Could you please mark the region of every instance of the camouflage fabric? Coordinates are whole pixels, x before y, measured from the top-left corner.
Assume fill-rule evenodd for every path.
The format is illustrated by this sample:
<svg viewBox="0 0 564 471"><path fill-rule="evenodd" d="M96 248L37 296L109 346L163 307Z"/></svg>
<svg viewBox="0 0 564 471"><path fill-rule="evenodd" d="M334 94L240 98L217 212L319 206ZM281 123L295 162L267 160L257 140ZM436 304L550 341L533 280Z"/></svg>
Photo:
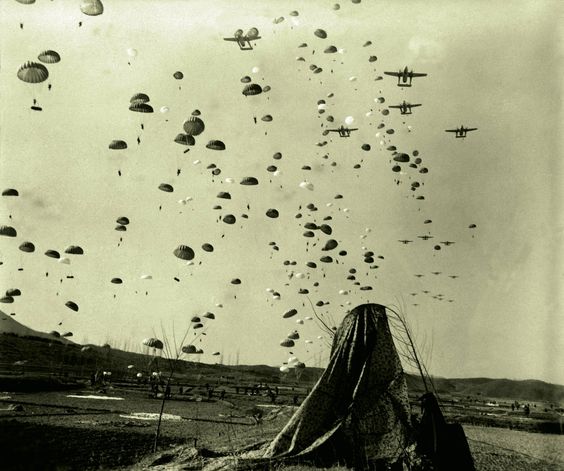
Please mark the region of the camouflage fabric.
<svg viewBox="0 0 564 471"><path fill-rule="evenodd" d="M265 451L264 458L302 457L327 465L337 462L353 464L356 469L368 469L376 463L389 464L397 462L405 449L410 432L409 407L407 389L400 360L392 339L384 306L366 303L355 308L346 316L335 335L329 365L309 395L284 428Z"/></svg>

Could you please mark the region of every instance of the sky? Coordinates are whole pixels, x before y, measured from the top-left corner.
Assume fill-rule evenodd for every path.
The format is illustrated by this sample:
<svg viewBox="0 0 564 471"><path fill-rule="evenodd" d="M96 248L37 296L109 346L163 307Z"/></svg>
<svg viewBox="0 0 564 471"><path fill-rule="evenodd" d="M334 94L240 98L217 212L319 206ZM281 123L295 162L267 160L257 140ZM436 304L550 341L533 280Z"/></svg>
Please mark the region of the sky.
<svg viewBox="0 0 564 471"><path fill-rule="evenodd" d="M179 339L184 336L204 351L198 361L282 366L293 355L312 367L326 365L329 341L315 314L336 327L350 308L366 302L402 307L431 373L439 376L532 379L564 384L563 264L562 155L557 131L561 125L562 52L558 22L563 7L559 1L471 2L344 2L103 0L103 15L83 15L78 1L44 0L26 6L14 0L0 3L1 70L0 187L17 189L20 196L0 199L0 224L16 228L18 237L0 237L0 279L3 289L19 288L23 294L0 308L34 330L72 332L75 342L103 344L140 351L143 338ZM47 49L60 53L60 62L46 65L50 75L43 83L29 84L17 78L18 68ZM206 127L189 149L173 141L196 109ZM261 33L250 51L222 39L254 27ZM396 79L383 73L406 68L429 75L414 79L412 88L398 87ZM153 114L129 111L132 95L147 93ZM243 96L244 76L267 90L257 96ZM463 140L443 131L463 125L479 128ZM191 246L196 256L188 263L172 254L179 245ZM422 104L407 116L386 107L405 102ZM348 139L324 131L342 125L357 128ZM306 223L331 226L331 235L314 228L314 237L304 237ZM296 329L301 337L293 348L281 347L280 342ZM207 312L216 314L198 330L190 320ZM126 232L115 231L117 217L130 218ZM84 248L84 256L63 253L70 244ZM17 249L24 240L36 244L34 254ZM109 150L110 141L126 140L126 150ZM210 140L222 140L223 152L205 147ZM256 177L258 185L240 185L244 177ZM397 152L409 155L410 163L397 163ZM43 255L49 249L59 251L63 260ZM162 182L174 186L171 194L158 189ZM68 300L79 305L78 313L64 306ZM222 221L229 213L237 217L234 225ZM265 215L270 208L279 211L277 219ZM299 311L293 318L282 317L291 308ZM330 238L339 246L323 251ZM230 193L231 200L216 197L221 191Z"/></svg>

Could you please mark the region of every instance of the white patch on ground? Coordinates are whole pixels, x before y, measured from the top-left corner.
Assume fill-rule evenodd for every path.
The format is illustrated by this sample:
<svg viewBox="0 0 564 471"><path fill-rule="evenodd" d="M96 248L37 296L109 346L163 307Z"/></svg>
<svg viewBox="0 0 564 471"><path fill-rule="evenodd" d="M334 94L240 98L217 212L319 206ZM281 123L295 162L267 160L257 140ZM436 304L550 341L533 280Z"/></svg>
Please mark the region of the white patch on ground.
<svg viewBox="0 0 564 471"><path fill-rule="evenodd" d="M105 396L89 395L68 395L65 397L78 398L88 399L105 400L124 400L124 398L118 397Z"/></svg>
<svg viewBox="0 0 564 471"><path fill-rule="evenodd" d="M129 419L150 420L158 420L160 414L156 413L137 412L127 415L120 415L120 417ZM181 416L172 414L162 413L162 420L183 420Z"/></svg>
<svg viewBox="0 0 564 471"><path fill-rule="evenodd" d="M11 396L0 396L0 400L7 400L11 399Z"/></svg>

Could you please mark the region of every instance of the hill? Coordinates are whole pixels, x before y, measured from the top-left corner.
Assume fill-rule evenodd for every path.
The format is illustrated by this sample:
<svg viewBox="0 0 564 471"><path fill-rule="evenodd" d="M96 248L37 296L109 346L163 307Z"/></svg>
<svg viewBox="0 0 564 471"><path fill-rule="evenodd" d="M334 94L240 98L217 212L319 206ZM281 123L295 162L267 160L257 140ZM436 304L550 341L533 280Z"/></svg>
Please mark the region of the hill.
<svg viewBox="0 0 564 471"><path fill-rule="evenodd" d="M50 334L36 331L21 324L0 311L0 374L21 374L24 362L26 372L82 378L88 378L91 373L98 370L111 371L113 380L133 379L138 372L148 376L153 371L169 371L171 363L163 358L115 349L108 346L81 346L61 337L57 338ZM175 375L184 381L197 383L249 385L260 383L307 387L312 386L323 372L320 368L305 368L299 377L294 374L281 374L278 368L266 365L228 365L199 363L197 355L192 355L190 360L180 360L174 363ZM559 404L564 402L564 386L548 383L538 380L520 380L481 378L444 378L434 377L433 382L439 395L461 397L512 399ZM413 395L425 392L420 376L407 373L406 378L409 390Z"/></svg>

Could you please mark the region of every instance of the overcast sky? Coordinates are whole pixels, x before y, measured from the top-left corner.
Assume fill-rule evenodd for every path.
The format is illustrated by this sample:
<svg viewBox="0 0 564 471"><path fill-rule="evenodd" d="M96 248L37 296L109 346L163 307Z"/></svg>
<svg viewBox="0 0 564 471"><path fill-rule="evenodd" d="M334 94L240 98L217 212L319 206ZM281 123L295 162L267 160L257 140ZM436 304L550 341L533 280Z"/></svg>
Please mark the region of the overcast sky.
<svg viewBox="0 0 564 471"><path fill-rule="evenodd" d="M556 27L563 10L559 1L471 2L342 2L338 10L331 1L104 1L104 14L95 17L82 14L78 2L40 0L31 5L1 2L1 93L2 97L0 187L17 189L21 196L1 199L0 224L16 227L18 238L0 237L2 289L19 288L23 295L1 309L35 330L73 332L74 340L138 349L142 338L185 333L192 317L209 311L215 314L195 343L206 351L200 361L213 362L220 351L224 362L283 364L291 353L310 366L327 360L326 336L315 321L295 322L315 315L310 303L326 302L315 311L337 325L348 309L365 302L402 305L428 361L428 369L438 376L533 378L564 384L562 169L558 137L561 126L561 35ZM16 70L45 50L57 50L62 61L47 65L50 77L40 85L19 81ZM173 140L196 108L206 127L188 152ZM261 34L251 51L243 51L223 38L255 26ZM401 88L385 72L406 67L429 75L413 79L413 88ZM135 113L128 109L132 94L148 93L154 114ZM395 173L392 147L423 162ZM271 91L246 98L242 93L244 75ZM344 124L348 116L357 130L347 139L322 131ZM179 243L195 249L192 266L172 255ZM404 101L423 104L406 117L386 107ZM331 225L331 236L316 229L314 238L303 237L306 222ZM443 131L462 125L479 128L463 140ZM297 328L301 337L292 350L279 346L280 341ZM68 265L43 255L46 250L55 249L72 261ZM22 241L33 241L37 250L33 255L17 250ZM114 231L119 216L131 219L126 232ZM225 151L209 150L205 144L214 139L225 142ZM63 254L70 244L83 247L83 257ZM127 150L109 150L113 139L126 140ZM257 177L258 186L239 185L241 178ZM329 238L339 242L332 251L321 250ZM64 307L69 299L79 304L79 313ZM157 189L162 182L174 186L173 194ZM221 220L229 213L238 219L232 226ZM294 307L299 314L287 320L281 316ZM374 263L365 263L363 254L374 251ZM216 198L220 190L231 193L231 200ZM264 215L272 207L280 212L276 219ZM313 33L319 28L328 34L324 40ZM325 113L318 112L318 100L325 100ZM304 180L313 184L313 191L299 186ZM213 253L202 250L203 243L213 244ZM34 98L43 111L30 110ZM114 276L123 279L121 286L110 282ZM172 76L177 70L185 75L181 81ZM222 170L214 177L210 163ZM332 44L339 52L323 53ZM333 263L319 261L330 254ZM278 301L268 289L281 293Z"/></svg>

